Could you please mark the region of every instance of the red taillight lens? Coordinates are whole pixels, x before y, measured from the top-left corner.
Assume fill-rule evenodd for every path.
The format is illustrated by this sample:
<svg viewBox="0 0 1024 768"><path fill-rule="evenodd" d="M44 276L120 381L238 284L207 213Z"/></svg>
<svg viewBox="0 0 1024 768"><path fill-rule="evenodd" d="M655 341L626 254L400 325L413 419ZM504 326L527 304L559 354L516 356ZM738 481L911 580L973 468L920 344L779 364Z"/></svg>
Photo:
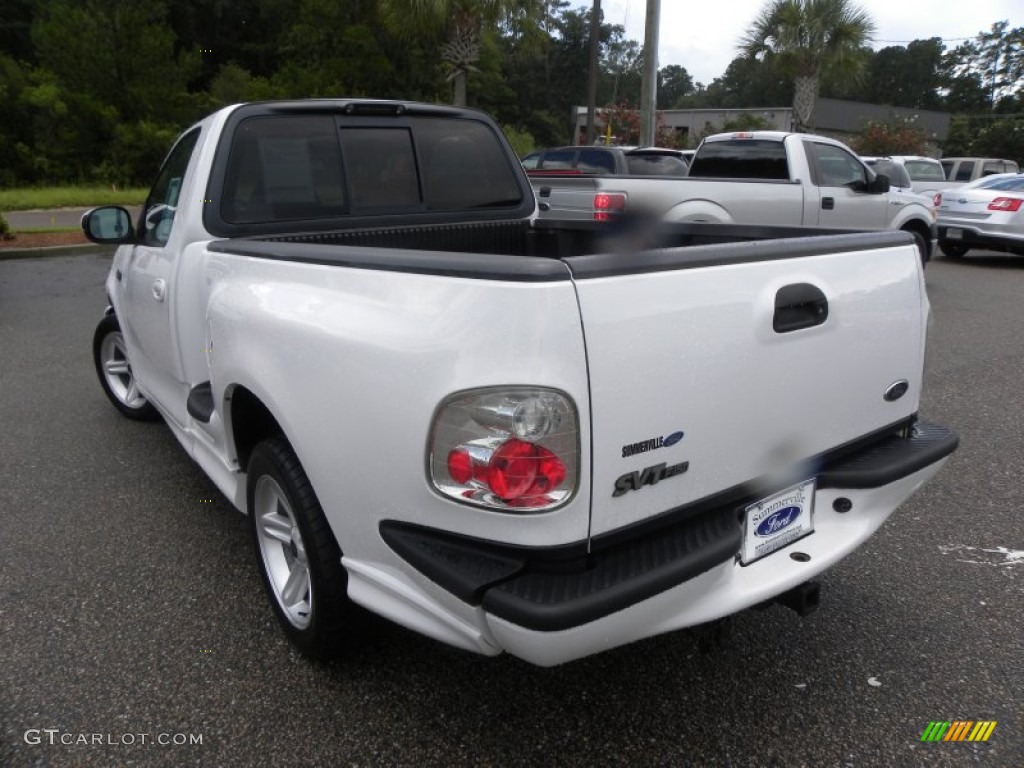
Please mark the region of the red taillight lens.
<svg viewBox="0 0 1024 768"><path fill-rule="evenodd" d="M933 196L933 207L938 208L942 205L942 195L940 192L936 192Z"/></svg>
<svg viewBox="0 0 1024 768"><path fill-rule="evenodd" d="M474 476L473 461L468 451L465 448L453 449L448 455L447 466L449 474L455 482L463 485L468 483Z"/></svg>
<svg viewBox="0 0 1024 768"><path fill-rule="evenodd" d="M504 500L516 499L526 494L533 485L537 474L537 447L519 440L510 440L502 445L492 456L487 473L487 482L493 492L500 498Z"/></svg>
<svg viewBox="0 0 1024 768"><path fill-rule="evenodd" d="M993 211L1012 212L1018 211L1024 203L1024 199L1012 197L997 197L988 205L988 209Z"/></svg>
<svg viewBox="0 0 1024 768"><path fill-rule="evenodd" d="M621 214L626 208L626 195L623 193L599 193L594 195L594 219L600 221L605 221L613 219L616 215Z"/></svg>
<svg viewBox="0 0 1024 768"><path fill-rule="evenodd" d="M542 504L547 501L546 494L555 489L565 480L566 472L563 462L554 454L545 448L518 440L510 440L502 445L492 456L487 469L487 483L496 496L505 501L516 501L527 502L539 496Z"/></svg>
<svg viewBox="0 0 1024 768"><path fill-rule="evenodd" d="M432 430L429 462L432 485L443 495L463 502L497 510L530 512L543 511L565 503L574 494L579 474L579 438L578 417L572 401L560 392L540 388L512 387L469 391L450 397L439 407Z"/></svg>

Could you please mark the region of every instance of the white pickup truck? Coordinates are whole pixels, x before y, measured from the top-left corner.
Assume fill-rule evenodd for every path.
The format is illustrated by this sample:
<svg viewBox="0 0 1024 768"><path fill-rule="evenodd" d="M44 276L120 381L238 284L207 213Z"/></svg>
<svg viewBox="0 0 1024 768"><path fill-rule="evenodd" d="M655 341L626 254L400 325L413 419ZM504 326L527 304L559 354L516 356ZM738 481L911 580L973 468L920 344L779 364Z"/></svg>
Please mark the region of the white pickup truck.
<svg viewBox="0 0 1024 768"><path fill-rule="evenodd" d="M713 134L702 141L690 163L686 178L626 176L537 174L527 169L539 201L540 217L555 220L607 220L633 211L670 221L682 221L803 226L848 230L901 230L913 234L923 261L930 259L936 243L935 209L930 198L891 189L887 177L876 174L842 143L822 136L768 131Z"/></svg>
<svg viewBox="0 0 1024 768"><path fill-rule="evenodd" d="M665 226L658 249L634 252L592 222L565 226L534 221L535 200L520 164L494 122L476 111L399 102L326 100L239 105L218 111L183 134L168 155L136 224L122 207L94 208L82 221L93 241L119 244L106 285L110 305L94 336L95 364L106 395L126 417L161 418L233 505L246 514L269 600L288 637L310 657L332 656L352 633L364 608L454 646L493 656L503 651L549 666L778 599L804 613L817 603L815 576L858 548L957 448L955 432L918 419L928 308L922 268L911 238L901 233L810 236L808 231L687 224Z"/></svg>

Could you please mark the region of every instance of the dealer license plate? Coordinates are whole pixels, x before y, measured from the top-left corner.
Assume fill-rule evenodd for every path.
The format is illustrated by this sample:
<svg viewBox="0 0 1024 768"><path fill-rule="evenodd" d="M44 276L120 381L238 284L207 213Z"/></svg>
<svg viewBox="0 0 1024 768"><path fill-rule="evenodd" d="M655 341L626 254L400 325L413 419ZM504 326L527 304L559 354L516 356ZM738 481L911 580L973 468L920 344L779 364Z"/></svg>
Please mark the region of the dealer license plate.
<svg viewBox="0 0 1024 768"><path fill-rule="evenodd" d="M767 497L745 508L743 544L741 551L741 563L745 565L764 557L813 532L813 505L816 479L810 479Z"/></svg>
<svg viewBox="0 0 1024 768"><path fill-rule="evenodd" d="M945 237L948 239L963 239L963 230L959 228L947 228L945 231Z"/></svg>

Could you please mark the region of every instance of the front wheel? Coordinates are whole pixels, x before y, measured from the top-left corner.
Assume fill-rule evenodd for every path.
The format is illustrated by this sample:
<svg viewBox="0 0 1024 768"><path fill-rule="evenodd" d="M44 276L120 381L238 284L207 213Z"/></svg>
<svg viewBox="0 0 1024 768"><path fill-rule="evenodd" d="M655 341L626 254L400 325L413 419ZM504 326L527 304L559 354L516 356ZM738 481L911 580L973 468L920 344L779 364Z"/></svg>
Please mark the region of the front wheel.
<svg viewBox="0 0 1024 768"><path fill-rule="evenodd" d="M111 314L104 317L98 325L94 334L93 345L93 353L96 370L103 390L114 406L125 416L131 419L143 421L151 421L159 419L159 413L146 399L139 389L128 358L126 345L116 316Z"/></svg>
<svg viewBox="0 0 1024 768"><path fill-rule="evenodd" d="M326 659L339 655L343 641L359 622L361 610L347 598L347 575L341 563L341 552L310 483L291 447L283 437L262 441L253 451L248 465L247 498L251 536L254 542L263 581L273 609L286 635L304 655L317 659Z"/></svg>
<svg viewBox="0 0 1024 768"><path fill-rule="evenodd" d="M922 265L923 266L927 264L930 258L930 256L927 242L921 234L915 231L907 229L906 231L910 233L914 239L915 245L919 253Z"/></svg>
<svg viewBox="0 0 1024 768"><path fill-rule="evenodd" d="M954 259L960 259L969 251L968 247L962 244L954 243L947 240L941 240L938 246L945 256Z"/></svg>

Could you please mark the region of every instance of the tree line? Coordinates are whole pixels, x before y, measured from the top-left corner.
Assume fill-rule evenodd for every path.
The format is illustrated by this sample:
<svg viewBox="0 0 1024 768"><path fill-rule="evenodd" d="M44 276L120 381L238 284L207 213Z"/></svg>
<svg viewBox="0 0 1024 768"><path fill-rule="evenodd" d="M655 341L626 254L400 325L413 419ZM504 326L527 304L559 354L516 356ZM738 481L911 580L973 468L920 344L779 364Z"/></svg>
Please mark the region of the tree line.
<svg viewBox="0 0 1024 768"><path fill-rule="evenodd" d="M0 30L0 186L70 183L147 184L175 136L186 126L226 103L274 98L371 97L446 102L462 100L495 116L520 151L572 141L573 106L586 103L590 7L559 0L190 0L8 0ZM862 40L849 54L855 65L821 69L820 95L912 108L944 110L958 115L945 154L968 154L984 145L986 153L1024 160L1024 31L1001 22L950 48L938 37L872 51ZM671 64L659 70L658 108L778 107L794 104L794 76L785 53L772 45L758 47L752 37L721 76L706 84L694 81L683 65ZM639 105L643 51L620 25L601 23L598 104L624 109Z"/></svg>

